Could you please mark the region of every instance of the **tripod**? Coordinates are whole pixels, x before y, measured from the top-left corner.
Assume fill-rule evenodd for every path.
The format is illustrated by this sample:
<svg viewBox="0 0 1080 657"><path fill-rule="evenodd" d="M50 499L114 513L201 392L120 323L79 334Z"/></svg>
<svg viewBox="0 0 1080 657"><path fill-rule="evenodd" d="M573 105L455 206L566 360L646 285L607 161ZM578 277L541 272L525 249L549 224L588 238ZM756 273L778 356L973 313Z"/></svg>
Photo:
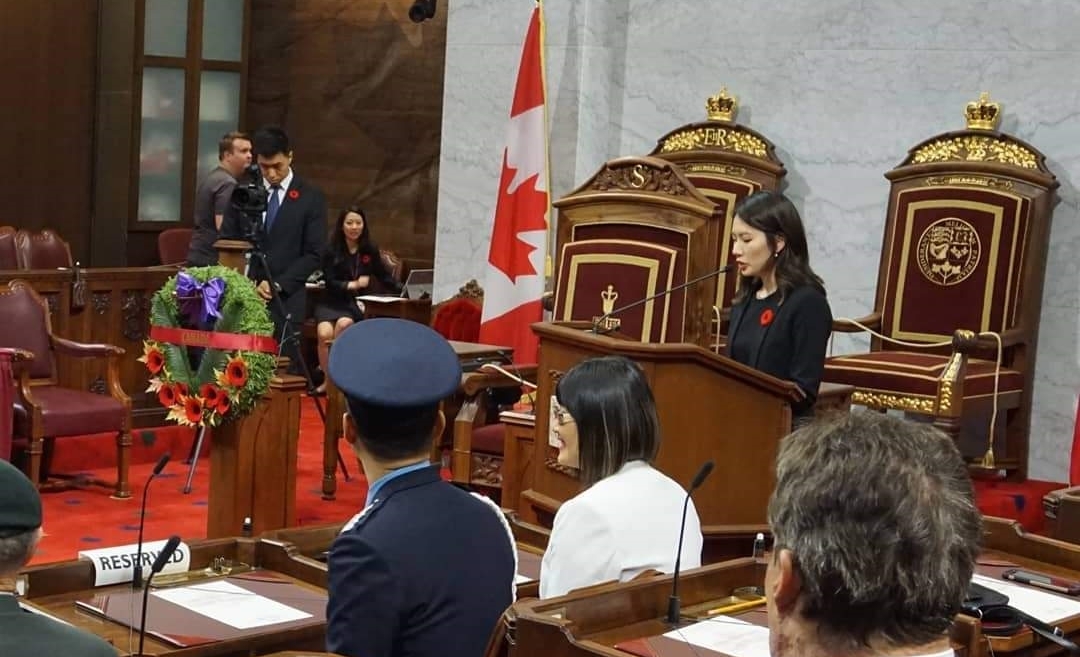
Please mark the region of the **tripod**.
<svg viewBox="0 0 1080 657"><path fill-rule="evenodd" d="M294 347L301 372L307 384L307 392L314 402L324 427L326 423L326 413L319 396L315 393L316 389L311 372L303 352L301 336L292 325L292 317L280 295L280 288L274 280L268 263L268 259L261 247L259 236L253 230L249 240L253 246L250 252L252 258L257 259L270 290L271 300L282 320L279 341L279 356L284 353L288 344ZM197 429L196 440L186 462L191 465L183 493L188 494L191 490L191 484L194 474L196 461L204 439L206 428L202 425ZM339 449L337 451L337 463L345 480L350 481L351 477Z"/></svg>

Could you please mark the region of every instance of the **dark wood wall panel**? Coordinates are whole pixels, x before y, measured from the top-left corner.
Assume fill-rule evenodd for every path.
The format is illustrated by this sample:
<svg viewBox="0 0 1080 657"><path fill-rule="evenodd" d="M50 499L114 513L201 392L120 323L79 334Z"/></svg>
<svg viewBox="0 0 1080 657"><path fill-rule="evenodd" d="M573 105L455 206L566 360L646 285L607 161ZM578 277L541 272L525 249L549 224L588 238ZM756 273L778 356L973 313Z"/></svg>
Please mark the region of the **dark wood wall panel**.
<svg viewBox="0 0 1080 657"><path fill-rule="evenodd" d="M0 95L0 144L5 144L6 162L0 181L0 224L38 230L47 227L57 230L69 242L75 259L88 263L91 224L98 16L98 3L92 0L0 0L0 61L5 61L7 70Z"/></svg>
<svg viewBox="0 0 1080 657"><path fill-rule="evenodd" d="M331 223L346 205L358 202L368 214L375 240L414 262L433 260L446 36L446 0L439 2L436 18L416 25L407 18L411 0L253 0L247 115L249 129L272 122L285 128L294 142L294 171L318 184L327 195Z"/></svg>

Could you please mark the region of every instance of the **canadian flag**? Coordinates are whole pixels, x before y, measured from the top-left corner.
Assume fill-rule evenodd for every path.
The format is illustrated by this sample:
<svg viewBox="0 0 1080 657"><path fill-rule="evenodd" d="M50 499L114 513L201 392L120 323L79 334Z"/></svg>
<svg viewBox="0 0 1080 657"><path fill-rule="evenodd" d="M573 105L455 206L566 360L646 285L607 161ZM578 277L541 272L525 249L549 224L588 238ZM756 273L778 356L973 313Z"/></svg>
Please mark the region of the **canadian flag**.
<svg viewBox="0 0 1080 657"><path fill-rule="evenodd" d="M479 339L483 343L513 347L515 362L536 362L537 340L529 326L542 318L541 298L543 293L547 242L548 210L546 103L542 54L543 49L542 8L539 1L532 13L522 53L511 112L485 277L485 291Z"/></svg>

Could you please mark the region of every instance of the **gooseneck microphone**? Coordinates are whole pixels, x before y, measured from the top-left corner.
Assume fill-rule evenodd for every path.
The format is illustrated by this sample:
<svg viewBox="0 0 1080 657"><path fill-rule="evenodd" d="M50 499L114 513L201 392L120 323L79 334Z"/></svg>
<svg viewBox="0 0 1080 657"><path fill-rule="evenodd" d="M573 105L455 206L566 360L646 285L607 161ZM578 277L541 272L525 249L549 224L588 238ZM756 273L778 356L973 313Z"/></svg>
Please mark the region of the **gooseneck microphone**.
<svg viewBox="0 0 1080 657"><path fill-rule="evenodd" d="M138 588L142 583L142 552L144 529L144 524L147 508L147 494L150 484L162 471L170 459L170 453L164 453L159 458L155 465L151 474L148 478L144 489L140 511L136 558L136 562L134 567L132 584L133 588Z"/></svg>
<svg viewBox="0 0 1080 657"><path fill-rule="evenodd" d="M667 618L668 623L675 625L679 622L681 605L679 594L679 584L681 564L681 552L683 544L687 511L689 502L694 491L701 486L712 471L715 465L712 459L703 464L693 479L687 492L682 513L682 520L679 533L678 547L673 575L672 593L669 599Z"/></svg>
<svg viewBox="0 0 1080 657"><path fill-rule="evenodd" d="M139 638L138 655L144 655L143 650L146 631L146 621L150 584L153 576L160 572L172 557L176 550L181 540L179 536L173 535L168 540L162 550L153 563L144 588L143 593L141 616L139 631Z"/></svg>
<svg viewBox="0 0 1080 657"><path fill-rule="evenodd" d="M673 287L661 291L617 308L595 319L592 326L592 334L608 334L612 329L602 327L608 319L623 312L664 296L671 294L704 280L732 271L735 267L731 265L725 265L704 275L697 277Z"/></svg>

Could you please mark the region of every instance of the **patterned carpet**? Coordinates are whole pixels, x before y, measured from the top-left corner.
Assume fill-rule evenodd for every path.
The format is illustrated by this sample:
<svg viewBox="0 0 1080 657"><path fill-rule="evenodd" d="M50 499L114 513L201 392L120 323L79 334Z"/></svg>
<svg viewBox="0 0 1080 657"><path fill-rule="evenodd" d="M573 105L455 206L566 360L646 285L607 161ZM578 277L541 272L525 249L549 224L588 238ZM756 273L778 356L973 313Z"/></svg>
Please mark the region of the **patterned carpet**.
<svg viewBox="0 0 1080 657"><path fill-rule="evenodd" d="M44 494L44 538L32 563L42 563L74 559L80 550L135 543L137 539L139 507L146 482L160 453L171 452L172 459L150 487L144 537L146 541L164 539L177 533L186 541L205 538L209 473L208 445L204 444L190 495L181 493L189 469L183 462L191 448L194 432L187 428L168 426L135 433L130 476L132 497L126 500L110 499L110 491L96 487ZM337 500L325 501L321 499L323 426L311 399L304 398L298 454L296 510L300 526L344 521L359 511L366 496L367 484L347 444L340 443L352 481L345 482L338 471ZM90 472L103 478L115 479L115 455L112 436L104 435L67 438L57 442L53 471L66 473Z"/></svg>

